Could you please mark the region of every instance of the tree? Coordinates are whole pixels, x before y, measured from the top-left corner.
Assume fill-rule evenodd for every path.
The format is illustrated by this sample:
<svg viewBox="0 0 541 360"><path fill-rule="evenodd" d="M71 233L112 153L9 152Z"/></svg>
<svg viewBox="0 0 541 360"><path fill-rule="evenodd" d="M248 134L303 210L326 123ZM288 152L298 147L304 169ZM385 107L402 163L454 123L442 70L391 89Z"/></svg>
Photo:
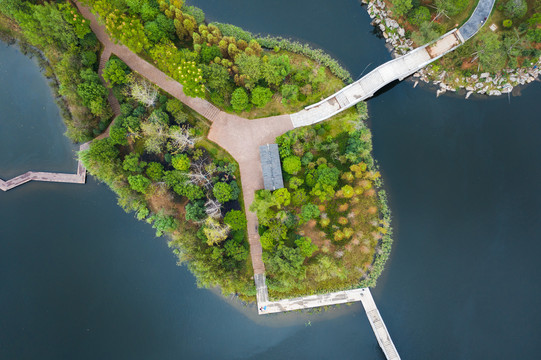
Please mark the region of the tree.
<svg viewBox="0 0 541 360"><path fill-rule="evenodd" d="M130 185L131 188L136 191L141 193L146 194L151 183L151 180L150 180L142 175L132 175L128 176L128 181Z"/></svg>
<svg viewBox="0 0 541 360"><path fill-rule="evenodd" d="M224 203L232 199L232 190L231 186L227 183L221 182L219 182L215 184L213 189L213 193L217 201L221 202L219 203Z"/></svg>
<svg viewBox="0 0 541 360"><path fill-rule="evenodd" d="M154 181L157 181L161 179L163 175L164 169L163 165L159 163L155 162L150 162L146 170L146 173L149 178Z"/></svg>
<svg viewBox="0 0 541 360"><path fill-rule="evenodd" d="M288 55L282 55L278 56L274 55L267 62L263 62L261 70L263 79L271 86L279 86L290 73L291 69L290 60Z"/></svg>
<svg viewBox="0 0 541 360"><path fill-rule="evenodd" d="M289 85L285 84L287 85L282 85L281 90L281 94L283 98L282 103L287 103L296 102L298 98L299 92L299 87L296 85Z"/></svg>
<svg viewBox="0 0 541 360"><path fill-rule="evenodd" d="M303 256L308 257L312 256L313 253L318 250L318 249L317 245L313 244L310 237L300 237L299 239L295 240L295 243L300 250L300 252Z"/></svg>
<svg viewBox="0 0 541 360"><path fill-rule="evenodd" d="M439 14L440 13L445 14L449 16L453 16L456 15L465 9L468 4L468 0L435 0L436 7Z"/></svg>
<svg viewBox="0 0 541 360"><path fill-rule="evenodd" d="M274 216L274 212L270 208L277 205L276 200L272 194L269 190L260 190L256 192L254 200L250 206L249 210L256 213L260 224L263 225L267 225L272 217Z"/></svg>
<svg viewBox="0 0 541 360"><path fill-rule="evenodd" d="M286 206L290 204L291 199L291 195L287 189L285 188L280 188L282 189L275 190L273 193L273 197L274 197L279 208L281 208L281 206Z"/></svg>
<svg viewBox="0 0 541 360"><path fill-rule="evenodd" d="M507 17L514 18L519 18L523 17L526 13L528 9L527 3L526 0L508 0L504 8L504 12Z"/></svg>
<svg viewBox="0 0 541 360"><path fill-rule="evenodd" d="M112 126L109 131L109 135L113 143L116 144L122 145L124 146L128 144L127 134L127 130L123 127L119 126Z"/></svg>
<svg viewBox="0 0 541 360"><path fill-rule="evenodd" d="M203 232L207 239L207 244L210 246L220 243L226 239L230 229L229 225L224 225L220 224L217 220L209 216L205 221L204 227L203 228Z"/></svg>
<svg viewBox="0 0 541 360"><path fill-rule="evenodd" d="M273 93L270 89L258 86L252 91L251 102L259 108L263 107L271 101Z"/></svg>
<svg viewBox="0 0 541 360"><path fill-rule="evenodd" d="M251 90L253 89L262 77L261 70L261 59L254 55L247 55L246 53L242 53L235 58L235 63L239 69L238 84L243 85L246 89Z"/></svg>
<svg viewBox="0 0 541 360"><path fill-rule="evenodd" d="M289 174L295 175L296 174L301 170L301 161L299 157L293 155L288 157L283 160L283 169Z"/></svg>
<svg viewBox="0 0 541 360"><path fill-rule="evenodd" d="M401 16L409 12L409 11L412 7L412 1L410 0L392 0L393 8L393 13L398 16Z"/></svg>
<svg viewBox="0 0 541 360"><path fill-rule="evenodd" d="M190 220L196 222L198 222L204 220L207 214L206 215L205 209L205 205L204 201L198 200L194 201L192 201L187 204L185 208L186 214L185 212L185 216L186 220Z"/></svg>
<svg viewBox="0 0 541 360"><path fill-rule="evenodd" d="M231 85L229 72L225 67L216 63L210 65L203 68L203 75L206 80L206 84L210 89L218 92L223 95L227 94L228 89Z"/></svg>
<svg viewBox="0 0 541 360"><path fill-rule="evenodd" d="M112 87L112 85L120 84L124 84L128 82L127 73L128 68L126 64L119 59L113 58L107 62L103 72L103 78L109 83L109 87Z"/></svg>
<svg viewBox="0 0 541 360"><path fill-rule="evenodd" d="M151 216L146 222L153 222L152 226L156 231L156 236L158 237L162 236L166 232L171 232L177 229L179 225L177 220L173 216L169 216L161 213Z"/></svg>
<svg viewBox="0 0 541 360"><path fill-rule="evenodd" d="M166 104L166 110L173 116L176 123L178 124L182 124L186 122L188 118L187 114L185 112L184 106L180 100L176 99L169 99Z"/></svg>
<svg viewBox="0 0 541 360"><path fill-rule="evenodd" d="M242 230L246 229L246 227L247 223L246 218L243 212L238 210L231 210L225 215L224 219L224 223L230 226L232 230Z"/></svg>
<svg viewBox="0 0 541 360"><path fill-rule="evenodd" d="M245 245L244 237L234 236L233 239L227 240L224 246L227 256L228 256L239 262L244 261L247 259L249 252ZM242 236L242 232L239 232Z"/></svg>
<svg viewBox="0 0 541 360"><path fill-rule="evenodd" d="M308 221L316 218L320 215L320 211L317 205L309 203L310 204L303 205L301 208L301 216L303 220Z"/></svg>
<svg viewBox="0 0 541 360"><path fill-rule="evenodd" d="M158 91L157 87L143 78L137 77L133 74L127 76L129 88L128 94L136 100L143 104L144 106L149 107L154 105L158 96Z"/></svg>
<svg viewBox="0 0 541 360"><path fill-rule="evenodd" d="M245 110L248 105L249 101L249 99L248 95L244 89L242 88L237 88L233 93L231 99L231 104L234 110L237 111L241 111Z"/></svg>
<svg viewBox="0 0 541 360"><path fill-rule="evenodd" d="M188 171L191 165L191 161L189 157L185 154L180 154L173 156L171 161L174 168L181 171Z"/></svg>
<svg viewBox="0 0 541 360"><path fill-rule="evenodd" d="M408 14L408 19L411 24L414 25L418 26L430 20L430 12L428 8L424 6L420 6L411 11L409 15Z"/></svg>
<svg viewBox="0 0 541 360"><path fill-rule="evenodd" d="M209 64L210 62L215 60L215 58L221 58L222 54L218 46L209 46L205 45L203 46L202 46L200 54L202 62L206 64Z"/></svg>
<svg viewBox="0 0 541 360"><path fill-rule="evenodd" d="M134 173L141 173L146 165L146 162L140 162L139 159L139 154L135 153L131 153L127 155L126 155L124 159L122 164L124 170Z"/></svg>
<svg viewBox="0 0 541 360"><path fill-rule="evenodd" d="M167 18L162 14L158 14L155 20L146 22L144 26L144 31L149 40L153 43L158 43L163 40L173 40L174 38L175 29L173 21Z"/></svg>
<svg viewBox="0 0 541 360"><path fill-rule="evenodd" d="M481 65L485 71L493 72L497 71L501 69L505 66L506 59L506 55L499 37L498 34L491 32L487 32L482 34L477 37L478 43L478 52L479 60Z"/></svg>

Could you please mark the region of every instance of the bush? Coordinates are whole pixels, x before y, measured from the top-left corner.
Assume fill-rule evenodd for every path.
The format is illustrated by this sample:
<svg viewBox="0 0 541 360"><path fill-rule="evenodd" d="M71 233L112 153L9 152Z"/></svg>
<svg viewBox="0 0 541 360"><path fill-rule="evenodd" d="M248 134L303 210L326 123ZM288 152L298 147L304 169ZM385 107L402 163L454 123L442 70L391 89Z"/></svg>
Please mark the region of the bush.
<svg viewBox="0 0 541 360"><path fill-rule="evenodd" d="M265 105L271 101L273 94L271 90L267 88L266 88L258 86L252 91L252 95L251 102L255 105L260 108L265 106Z"/></svg>
<svg viewBox="0 0 541 360"><path fill-rule="evenodd" d="M232 230L242 230L246 229L246 227L247 223L246 218L243 212L238 210L233 210L229 212L228 212L224 218L224 223L230 226Z"/></svg>
<svg viewBox="0 0 541 360"><path fill-rule="evenodd" d="M97 60L97 56L95 52L93 51L84 51L81 55L81 60L82 64L88 67L89 67L95 64Z"/></svg>
<svg viewBox="0 0 541 360"><path fill-rule="evenodd" d="M392 10L395 15L400 16L401 16L407 13L412 8L412 4L411 0L392 0L393 8Z"/></svg>
<svg viewBox="0 0 541 360"><path fill-rule="evenodd" d="M136 175L132 176L128 176L128 181L130 185L131 188L136 191L141 193L146 194L151 183L151 181L147 178L142 175Z"/></svg>
<svg viewBox="0 0 541 360"><path fill-rule="evenodd" d="M503 21L503 25L505 28L509 28L511 27L513 23L512 20L508 19L507 19Z"/></svg>
<svg viewBox="0 0 541 360"><path fill-rule="evenodd" d="M242 111L246 109L249 103L249 99L248 95L244 89L242 88L237 88L233 93L231 99L231 104L232 106L235 111Z"/></svg>
<svg viewBox="0 0 541 360"><path fill-rule="evenodd" d="M163 175L164 166L159 163L155 162L150 162L146 170L146 173L149 178L155 181L157 181L161 179Z"/></svg>
<svg viewBox="0 0 541 360"><path fill-rule="evenodd" d="M296 85L283 85L281 88L281 93L283 98L282 102L286 102L283 100L287 100L287 102L293 102L297 101L299 93L299 87Z"/></svg>
<svg viewBox="0 0 541 360"><path fill-rule="evenodd" d="M301 169L301 161L299 157L297 156L289 156L283 160L283 169L289 174L294 175L298 173Z"/></svg>

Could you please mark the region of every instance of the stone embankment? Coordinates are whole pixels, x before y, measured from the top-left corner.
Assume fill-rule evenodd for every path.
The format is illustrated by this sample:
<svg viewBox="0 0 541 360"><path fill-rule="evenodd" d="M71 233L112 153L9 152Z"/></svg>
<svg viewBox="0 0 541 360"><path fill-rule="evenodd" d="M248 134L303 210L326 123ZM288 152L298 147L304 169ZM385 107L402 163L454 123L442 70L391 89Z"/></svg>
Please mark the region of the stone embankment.
<svg viewBox="0 0 541 360"><path fill-rule="evenodd" d="M422 69L413 75L416 78L415 87L420 81L440 87L435 94L438 96L448 91L453 92L462 89L466 92L466 100L473 94L497 96L511 92L514 87L527 84L539 79L541 63L541 56L537 62L528 68L510 69L506 69L496 74L486 73L476 74L466 77L453 75L448 73L444 70L440 70L437 66L428 66ZM386 4L381 0L371 0L373 1L362 0L367 6L368 15L373 19L372 25L378 27L386 41L393 50L393 56L399 56L413 50L413 41L405 37L405 31L393 17L392 12L388 10Z"/></svg>

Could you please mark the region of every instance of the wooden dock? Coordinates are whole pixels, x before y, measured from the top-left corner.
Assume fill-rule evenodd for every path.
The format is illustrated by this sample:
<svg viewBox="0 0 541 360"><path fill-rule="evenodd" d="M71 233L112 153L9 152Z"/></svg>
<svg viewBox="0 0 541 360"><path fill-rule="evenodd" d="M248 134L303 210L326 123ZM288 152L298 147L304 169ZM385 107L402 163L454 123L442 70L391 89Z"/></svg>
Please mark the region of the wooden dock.
<svg viewBox="0 0 541 360"><path fill-rule="evenodd" d="M49 172L38 172L30 171L6 181L0 179L0 190L7 191L31 181L52 182L63 183L84 184L86 181L86 169L79 159L76 174L59 173ZM79 150L85 150L89 148L89 143L85 143L80 146Z"/></svg>
<svg viewBox="0 0 541 360"><path fill-rule="evenodd" d="M362 288L331 293L308 296L290 299L285 299L277 301L268 301L268 295L264 275L256 275L254 278L256 283L258 308L258 313L262 315L326 306L356 302L361 301L364 308L371 326L377 339L378 343L388 360L400 360L399 355L374 301L369 288Z"/></svg>

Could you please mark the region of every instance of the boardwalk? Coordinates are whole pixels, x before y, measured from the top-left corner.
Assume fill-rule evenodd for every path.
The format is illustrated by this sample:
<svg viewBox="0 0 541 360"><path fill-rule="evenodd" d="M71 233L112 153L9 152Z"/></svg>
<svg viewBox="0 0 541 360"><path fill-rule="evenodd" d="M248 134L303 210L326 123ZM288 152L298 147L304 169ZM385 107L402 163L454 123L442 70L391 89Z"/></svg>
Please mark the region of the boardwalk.
<svg viewBox="0 0 541 360"><path fill-rule="evenodd" d="M260 315L299 310L318 307L357 302L362 302L366 314L379 344L387 359L392 360L398 360L400 357L393 343L387 328L368 288L362 288L325 294L314 295L290 299L286 299L277 301L268 301L268 296L263 275L256 278L258 305L258 312Z"/></svg>
<svg viewBox="0 0 541 360"><path fill-rule="evenodd" d="M6 181L0 179L0 190L7 191L31 181L52 182L63 183L84 184L86 181L86 169L79 159L76 174L72 174L48 172L36 172L30 171ZM80 150L84 150L88 148L88 142L80 146Z"/></svg>

